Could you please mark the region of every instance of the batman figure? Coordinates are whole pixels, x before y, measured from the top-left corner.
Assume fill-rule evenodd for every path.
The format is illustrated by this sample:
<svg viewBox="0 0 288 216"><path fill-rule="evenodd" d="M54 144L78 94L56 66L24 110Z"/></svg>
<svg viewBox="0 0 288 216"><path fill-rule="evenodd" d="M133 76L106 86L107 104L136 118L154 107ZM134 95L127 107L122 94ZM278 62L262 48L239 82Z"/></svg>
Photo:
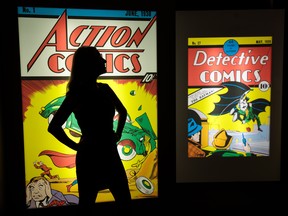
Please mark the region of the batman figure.
<svg viewBox="0 0 288 216"><path fill-rule="evenodd" d="M263 98L259 98L249 102L249 97L247 97L248 92L253 90L248 86L243 83L235 81L229 81L224 83L223 81L222 86L227 88L229 90L225 93L220 95L220 102L215 103L215 107L213 111L208 114L211 115L217 116L229 113L234 116L232 120L234 122L238 120L242 122L243 124L248 122L252 120L254 122L256 119L258 130L262 132L260 119L258 115L262 112L265 112L265 108L271 105L269 101Z"/></svg>

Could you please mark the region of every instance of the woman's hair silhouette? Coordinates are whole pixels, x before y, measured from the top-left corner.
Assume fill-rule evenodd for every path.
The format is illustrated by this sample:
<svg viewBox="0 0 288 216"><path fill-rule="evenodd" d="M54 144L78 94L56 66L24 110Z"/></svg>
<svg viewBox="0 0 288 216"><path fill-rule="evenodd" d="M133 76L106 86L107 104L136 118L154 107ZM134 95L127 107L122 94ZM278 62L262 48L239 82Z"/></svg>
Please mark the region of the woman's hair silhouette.
<svg viewBox="0 0 288 216"><path fill-rule="evenodd" d="M76 174L78 182L79 201L79 205L84 206L89 206L94 205L99 191L105 189L109 189L115 199L115 203L126 205L131 201L131 195L125 170L117 150L116 144L120 140L127 116L127 110L114 92L108 84L97 82L98 76L106 72L106 62L95 47L90 47L82 46L76 50L74 55L70 79L67 85L67 90L65 99L49 124L48 131L59 141L77 152L76 157ZM81 140L77 143L68 137L62 127L72 112L74 113L82 133ZM114 130L113 126L115 111L118 111L118 121L117 128Z"/></svg>

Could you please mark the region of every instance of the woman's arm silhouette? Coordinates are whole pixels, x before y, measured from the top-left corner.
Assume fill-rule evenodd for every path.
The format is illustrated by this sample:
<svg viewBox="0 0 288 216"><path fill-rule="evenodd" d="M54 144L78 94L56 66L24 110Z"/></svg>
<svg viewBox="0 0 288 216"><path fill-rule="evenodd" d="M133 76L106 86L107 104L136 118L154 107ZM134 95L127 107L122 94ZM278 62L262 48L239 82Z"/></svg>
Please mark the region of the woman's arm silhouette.
<svg viewBox="0 0 288 216"><path fill-rule="evenodd" d="M110 96L110 97L114 104L115 108L118 113L118 123L117 128L115 132L116 140L114 141L118 142L120 140L122 132L124 128L127 116L127 111L126 109L113 90L108 86L108 92L107 92Z"/></svg>
<svg viewBox="0 0 288 216"><path fill-rule="evenodd" d="M68 137L63 128L62 127L62 126L66 121L71 113L72 113L73 107L73 100L71 100L70 96L66 96L63 102L60 107L55 114L53 118L48 127L48 132L49 132L57 139L62 143L74 150L77 151L78 147L78 144Z"/></svg>

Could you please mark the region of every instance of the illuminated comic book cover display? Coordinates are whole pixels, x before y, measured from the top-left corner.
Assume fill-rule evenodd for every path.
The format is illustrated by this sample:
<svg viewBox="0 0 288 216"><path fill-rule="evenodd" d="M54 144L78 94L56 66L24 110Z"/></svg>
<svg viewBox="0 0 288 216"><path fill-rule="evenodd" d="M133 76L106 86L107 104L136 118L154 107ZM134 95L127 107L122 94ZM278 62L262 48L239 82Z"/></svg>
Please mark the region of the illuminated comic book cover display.
<svg viewBox="0 0 288 216"><path fill-rule="evenodd" d="M27 208L37 208L42 206L37 205L37 196L33 195L33 189L50 199L45 203L46 207L78 204L78 189L75 168L75 160L76 152L57 141L47 130L50 121L65 98L66 86L71 70L73 55L77 48L81 46L95 46L106 61L107 73L99 77L98 81L110 85L127 109L128 115L122 137L115 147L118 151L126 171L132 199L141 199L158 197L158 162L157 153L158 149L157 132L157 48L156 33L157 17L155 11L133 11L59 8L25 7L18 7L18 18L23 116L24 148L26 191L26 200ZM73 113L62 127L69 136L77 142L81 136L81 130ZM96 202L107 202L115 200L109 190L103 190L98 194ZM117 111L113 122L117 124ZM99 145L99 153L105 154ZM91 169L93 173L93 164L87 164Z"/></svg>
<svg viewBox="0 0 288 216"><path fill-rule="evenodd" d="M233 37L199 38L188 38L188 106L187 121L188 143L188 158L229 157L252 157L269 156L270 144L271 69L272 55L272 36L257 36L255 37Z"/></svg>

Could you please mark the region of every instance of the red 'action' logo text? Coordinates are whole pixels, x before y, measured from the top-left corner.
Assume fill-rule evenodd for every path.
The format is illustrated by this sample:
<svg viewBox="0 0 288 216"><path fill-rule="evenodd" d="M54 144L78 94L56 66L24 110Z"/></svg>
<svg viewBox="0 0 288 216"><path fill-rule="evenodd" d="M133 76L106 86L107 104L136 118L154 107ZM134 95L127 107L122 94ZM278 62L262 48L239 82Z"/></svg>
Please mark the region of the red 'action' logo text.
<svg viewBox="0 0 288 216"><path fill-rule="evenodd" d="M37 60L46 47L55 47L55 53L50 56L47 60L48 65L51 71L55 73L61 73L65 71L65 68L59 66L59 61L65 61L65 63L67 70L71 71L72 61L74 53L79 46L91 46L93 42L100 52L109 52L102 58L106 58L106 65L107 73L113 73L114 68L121 73L125 73L130 71L134 73L139 73L142 68L139 60L140 56L139 53L143 53L145 49L137 49L139 48L132 49L130 48L133 44L138 47L144 39L156 20L156 16L152 18L146 27L143 32L138 28L134 31L128 26L119 27L115 26L95 25L80 25L73 30L69 36L67 33L67 12L65 10L33 56L27 65L27 73L31 69L33 65ZM85 35L87 34L86 38L80 44L77 40L81 36ZM106 49L102 48L109 42L109 44L116 49ZM131 62L131 68L125 67L124 62L128 60ZM68 52L73 53L66 57L61 53ZM68 49L68 41L71 46L75 47L75 49ZM88 35L85 31L89 31ZM118 48L122 46L122 50ZM97 41L95 42L97 36Z"/></svg>

